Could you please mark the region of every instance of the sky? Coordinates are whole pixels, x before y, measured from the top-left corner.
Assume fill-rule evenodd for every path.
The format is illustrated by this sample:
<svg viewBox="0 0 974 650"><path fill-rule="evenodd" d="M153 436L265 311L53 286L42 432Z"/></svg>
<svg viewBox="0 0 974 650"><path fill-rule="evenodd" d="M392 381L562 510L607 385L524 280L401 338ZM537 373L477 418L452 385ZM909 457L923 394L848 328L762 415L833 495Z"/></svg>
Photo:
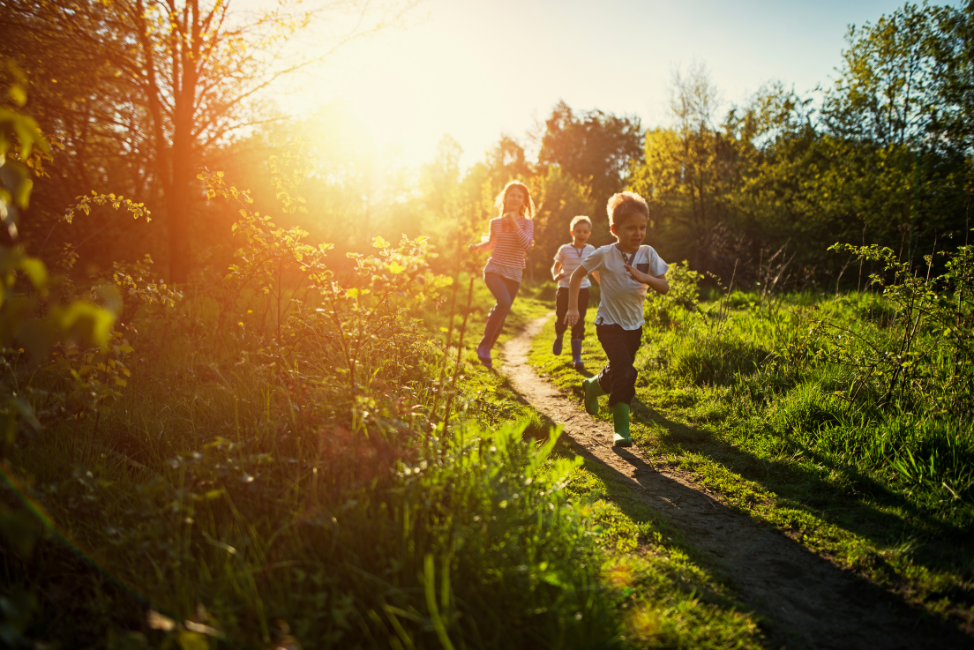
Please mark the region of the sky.
<svg viewBox="0 0 974 650"><path fill-rule="evenodd" d="M557 101L564 100L574 111L597 109L614 114L639 116L644 127L667 125L667 90L674 71L696 63L705 65L726 106L745 103L766 81L779 80L803 94L835 78L849 25L873 22L903 5L897 0L678 0L427 0L410 13L405 26L386 29L377 36L344 46L329 61L291 83L291 91L277 100L290 114L309 114L337 100L378 151L393 152L400 164L414 167L433 160L439 140L447 133L462 145L464 167L483 159L504 133L527 145L527 133L550 114ZM311 51L325 45L312 39L301 45Z"/></svg>

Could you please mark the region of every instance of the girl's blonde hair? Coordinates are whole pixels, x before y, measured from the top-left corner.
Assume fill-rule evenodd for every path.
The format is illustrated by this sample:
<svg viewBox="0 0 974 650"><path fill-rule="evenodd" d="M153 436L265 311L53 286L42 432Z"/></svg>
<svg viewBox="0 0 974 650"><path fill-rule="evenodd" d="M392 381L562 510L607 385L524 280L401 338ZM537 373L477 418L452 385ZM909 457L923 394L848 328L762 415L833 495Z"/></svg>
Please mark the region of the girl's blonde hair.
<svg viewBox="0 0 974 650"><path fill-rule="evenodd" d="M504 188L497 196L495 200L495 207L497 208L499 217L504 216L504 211L505 199L509 191L514 187L520 188L524 193L526 200L522 208L522 216L532 219L535 214L535 207L528 188L524 183L516 180L512 180L506 184Z"/></svg>

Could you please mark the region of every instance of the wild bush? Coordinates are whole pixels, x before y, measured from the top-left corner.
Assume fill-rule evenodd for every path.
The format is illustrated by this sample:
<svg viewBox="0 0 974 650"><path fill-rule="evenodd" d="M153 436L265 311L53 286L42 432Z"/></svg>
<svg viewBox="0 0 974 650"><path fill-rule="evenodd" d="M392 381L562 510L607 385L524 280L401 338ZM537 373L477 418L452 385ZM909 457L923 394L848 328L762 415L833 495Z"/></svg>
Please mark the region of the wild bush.
<svg viewBox="0 0 974 650"><path fill-rule="evenodd" d="M678 315L686 311L692 311L696 309L700 298L699 282L703 279L703 275L689 268L688 262L684 261L672 264L666 276L670 289L666 295L660 295L650 290L644 305L644 317L649 324L668 328Z"/></svg>
<svg viewBox="0 0 974 650"><path fill-rule="evenodd" d="M870 276L871 284L880 289L889 307L881 321L881 333L864 334L854 328L835 333L834 362L856 369L856 379L850 390L850 400L855 401L865 386L870 384L880 395L879 408L900 400L931 413L962 417L970 413L969 405L974 401L974 246L963 246L955 251L940 254L945 258L943 274L931 275L935 256L927 256L926 276L915 273L910 263L901 261L892 249L873 246L836 245L831 249L855 254L862 259L880 263L884 271Z"/></svg>
<svg viewBox="0 0 974 650"><path fill-rule="evenodd" d="M359 645L495 647L612 645L619 624L612 597L600 584L601 560L589 522L563 489L575 463L549 458L556 436L539 445L548 427L536 419L516 428L505 422L488 432L465 418L446 428L434 399L445 387L437 379L451 355L426 324L450 282L429 272L427 239L373 240L373 254L350 255L352 268L338 275L326 265L329 247L306 244L306 234L251 211L245 193L225 185L220 174L203 175L213 198L239 202L234 235L241 245L228 272L177 290L153 279L150 260L114 266L112 279L125 297L124 316L108 331L115 342L78 378L105 378L106 368L115 368L126 385L113 384L112 409L96 409L94 421L51 412L42 431L10 448L5 464L32 473L2 493L10 508L0 514L26 529L32 557L14 552L10 534L1 541L5 601L21 605L17 642L65 639L97 648L110 644L266 645L293 637L327 647ZM99 599L81 599L67 617L47 595L65 587L99 595ZM282 206L296 209L294 162L283 184ZM34 377L38 388L51 387L58 379L42 372ZM46 513L39 526L24 505L33 502ZM52 402L64 409L65 396L51 392ZM69 532L69 544L55 533L54 524Z"/></svg>

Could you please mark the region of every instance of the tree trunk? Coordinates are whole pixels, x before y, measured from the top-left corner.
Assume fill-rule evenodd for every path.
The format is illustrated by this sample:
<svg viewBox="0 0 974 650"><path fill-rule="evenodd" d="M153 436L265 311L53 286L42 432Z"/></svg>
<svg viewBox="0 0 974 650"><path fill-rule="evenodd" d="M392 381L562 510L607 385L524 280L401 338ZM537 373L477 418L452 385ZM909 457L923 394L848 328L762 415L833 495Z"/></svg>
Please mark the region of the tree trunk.
<svg viewBox="0 0 974 650"><path fill-rule="evenodd" d="M173 146L172 182L170 190L166 195L168 232L169 238L169 260L170 280L174 283L186 283L192 270L193 260L188 228L190 221L189 217L190 195L193 190L193 168L190 147L181 146L178 138Z"/></svg>

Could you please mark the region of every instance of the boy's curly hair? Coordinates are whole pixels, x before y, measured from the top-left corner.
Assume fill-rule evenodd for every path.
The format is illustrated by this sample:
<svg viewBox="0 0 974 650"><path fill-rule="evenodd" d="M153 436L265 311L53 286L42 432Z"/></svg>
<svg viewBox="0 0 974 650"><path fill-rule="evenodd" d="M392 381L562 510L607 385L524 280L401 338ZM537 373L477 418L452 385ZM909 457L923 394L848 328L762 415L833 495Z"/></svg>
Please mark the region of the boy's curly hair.
<svg viewBox="0 0 974 650"><path fill-rule="evenodd" d="M649 217L649 207L647 201L639 195L633 192L626 191L612 195L608 201L607 208L609 219L611 225L619 225L633 215L641 215Z"/></svg>

